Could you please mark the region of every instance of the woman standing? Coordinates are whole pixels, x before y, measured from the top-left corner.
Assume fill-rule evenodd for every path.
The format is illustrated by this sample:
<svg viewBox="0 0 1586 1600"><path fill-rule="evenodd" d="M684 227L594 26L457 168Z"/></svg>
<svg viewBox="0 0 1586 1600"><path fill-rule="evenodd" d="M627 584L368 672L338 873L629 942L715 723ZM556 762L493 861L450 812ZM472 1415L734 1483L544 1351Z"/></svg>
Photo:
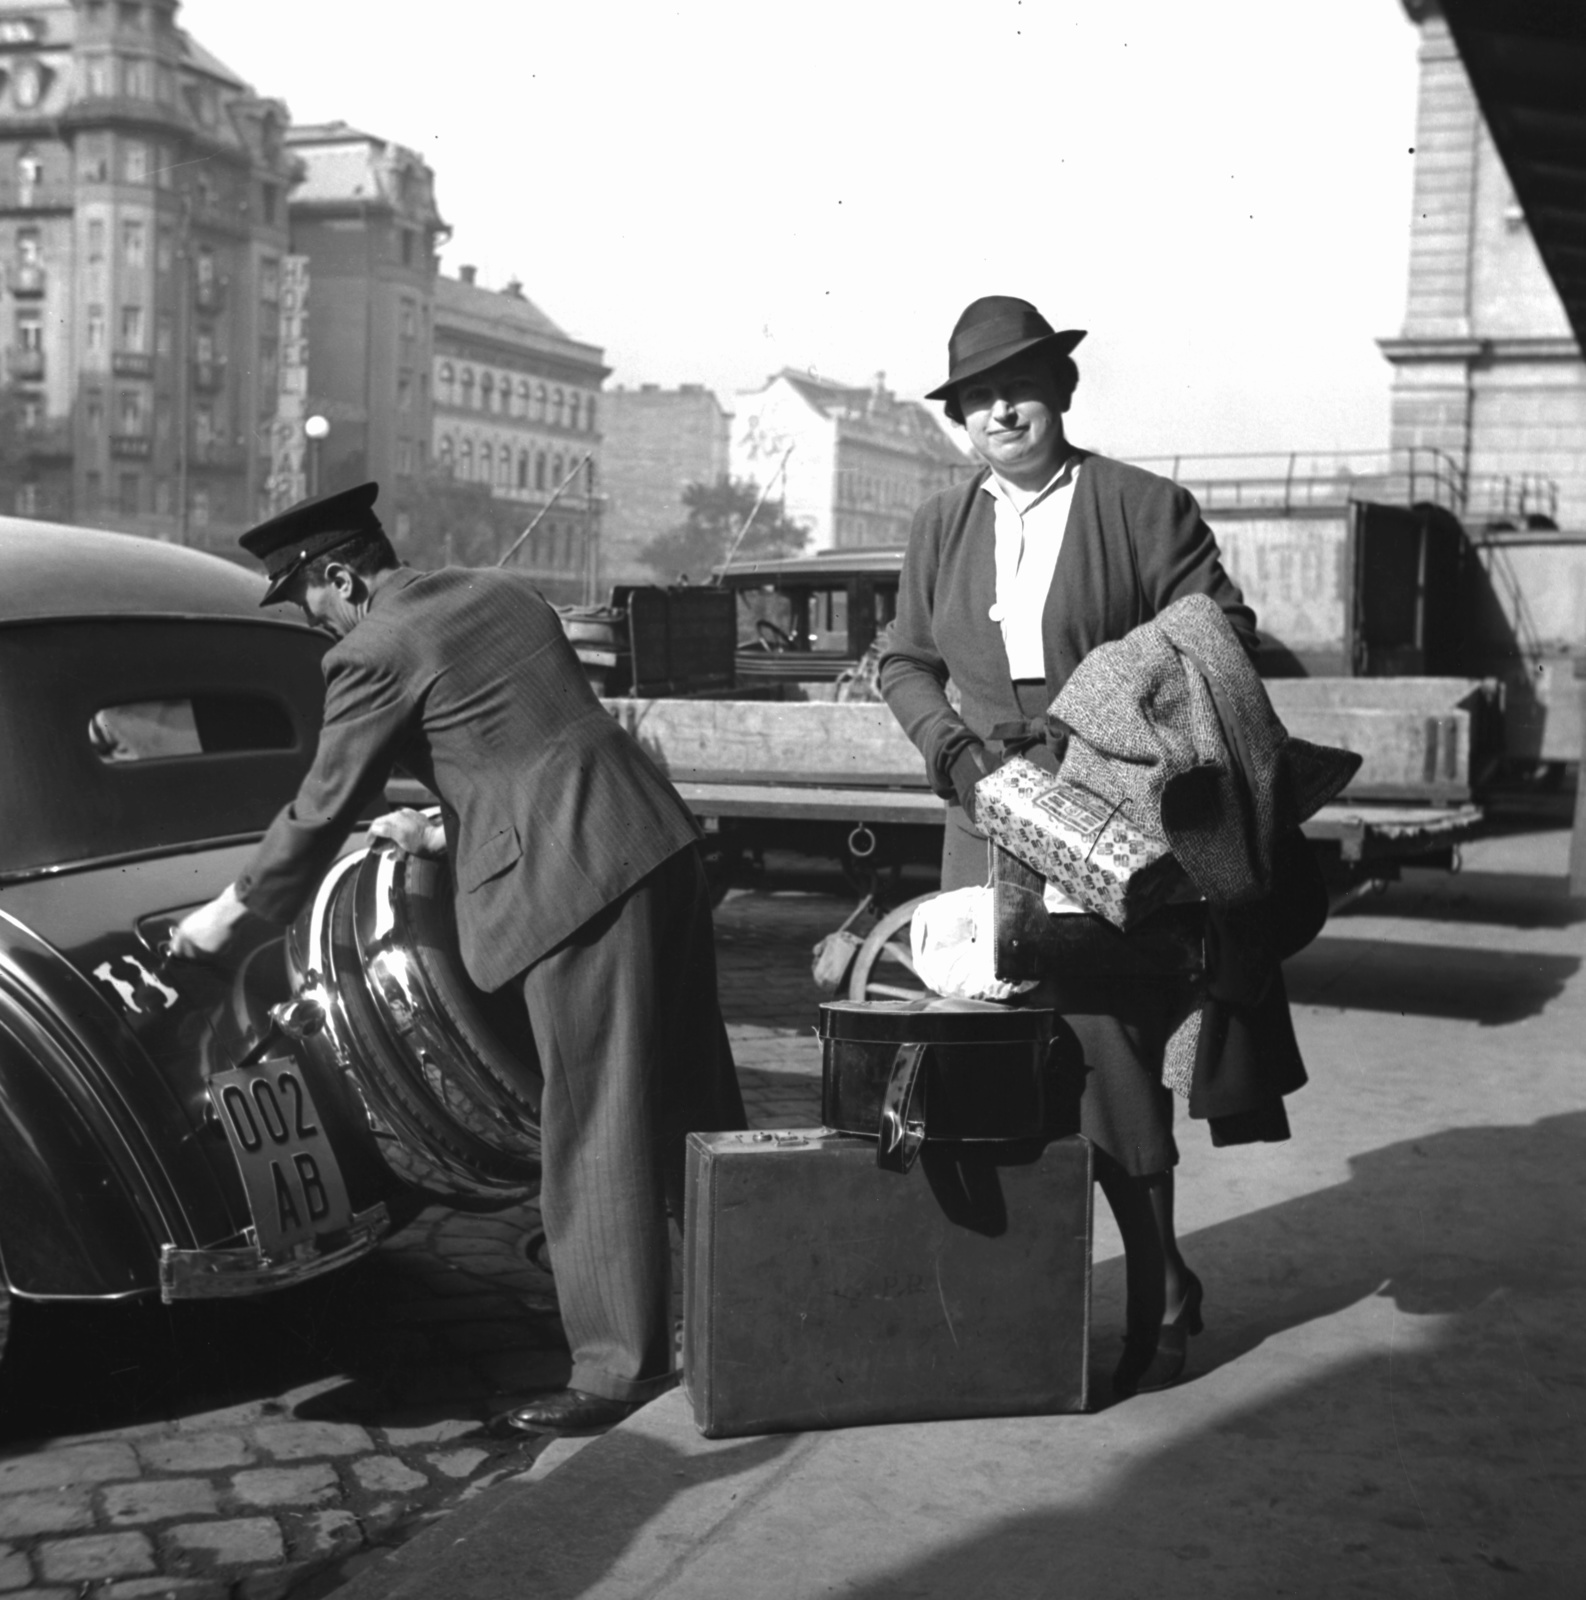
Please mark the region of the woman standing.
<svg viewBox="0 0 1586 1600"><path fill-rule="evenodd" d="M1084 333L1054 330L1032 303L994 295L974 301L960 317L949 340L949 376L931 395L965 431L985 470L926 502L915 517L900 583L898 612L882 656L879 678L887 703L925 758L934 789L949 801L941 883L944 891L988 881L988 843L975 827L973 785L998 764L993 730L1044 714L1080 660L1095 646L1118 639L1187 593L1204 593L1216 601L1248 650L1255 645L1255 619L1221 565L1215 540L1190 494L1168 480L1069 445L1063 422L1079 377L1071 353ZM1096 1174L1124 1238L1129 1305L1125 1352L1112 1381L1119 1396L1172 1383L1183 1370L1188 1334L1200 1332L1202 1287L1181 1256L1174 1232L1172 1097L1160 1079L1177 997L1172 984L1088 979L1055 995L1061 1064L1081 1076L1080 1129L1094 1145ZM1056 755L1042 746L1031 757L1055 770ZM950 678L962 697L957 710L946 695Z"/></svg>

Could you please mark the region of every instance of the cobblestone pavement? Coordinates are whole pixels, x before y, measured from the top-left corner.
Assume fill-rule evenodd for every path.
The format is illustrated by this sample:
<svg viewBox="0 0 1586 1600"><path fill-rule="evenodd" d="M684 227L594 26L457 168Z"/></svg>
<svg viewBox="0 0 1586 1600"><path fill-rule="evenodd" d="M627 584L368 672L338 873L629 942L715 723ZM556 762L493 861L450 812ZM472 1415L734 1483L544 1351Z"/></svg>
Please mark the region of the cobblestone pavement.
<svg viewBox="0 0 1586 1600"><path fill-rule="evenodd" d="M564 1383L569 1369L549 1277L523 1250L537 1223L532 1208L483 1216L431 1209L367 1260L322 1282L236 1306L19 1307L0 1382L0 1596L262 1600L275 1595L323 1595L362 1562L502 1476L546 1468L572 1445L504 1444L473 1437L477 1425L515 1395ZM819 994L810 975L810 947L844 918L853 900L838 879L790 890L732 892L717 912L721 993L754 1126L809 1126L819 1121L819 1050L813 1027Z"/></svg>

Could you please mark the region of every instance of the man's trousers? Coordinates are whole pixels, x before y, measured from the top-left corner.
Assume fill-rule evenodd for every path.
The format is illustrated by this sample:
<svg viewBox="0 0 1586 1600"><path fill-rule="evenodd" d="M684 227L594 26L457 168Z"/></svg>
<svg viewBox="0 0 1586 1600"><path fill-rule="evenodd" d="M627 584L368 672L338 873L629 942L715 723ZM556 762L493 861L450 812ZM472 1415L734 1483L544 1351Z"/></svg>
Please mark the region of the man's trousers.
<svg viewBox="0 0 1586 1600"><path fill-rule="evenodd" d="M541 1208L563 1322L573 1356L571 1387L606 1398L642 1402L673 1382L668 1212L682 1223L684 1143L687 1132L744 1128L744 1110L719 1004L709 895L698 850L691 846L675 854L523 974L523 991L543 1071Z"/></svg>

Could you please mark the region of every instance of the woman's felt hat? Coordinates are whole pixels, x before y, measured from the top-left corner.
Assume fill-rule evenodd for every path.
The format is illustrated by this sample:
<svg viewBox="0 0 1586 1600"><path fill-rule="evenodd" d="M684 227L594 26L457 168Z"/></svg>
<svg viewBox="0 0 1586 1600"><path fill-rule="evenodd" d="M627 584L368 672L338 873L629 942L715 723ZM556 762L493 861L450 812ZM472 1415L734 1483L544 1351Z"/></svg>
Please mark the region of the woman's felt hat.
<svg viewBox="0 0 1586 1600"><path fill-rule="evenodd" d="M1085 336L1085 330L1055 331L1033 304L1013 296L986 296L972 302L960 316L949 339L949 376L943 384L928 393L928 399L948 399L960 383L1031 351L1040 350L1056 355L1068 355Z"/></svg>

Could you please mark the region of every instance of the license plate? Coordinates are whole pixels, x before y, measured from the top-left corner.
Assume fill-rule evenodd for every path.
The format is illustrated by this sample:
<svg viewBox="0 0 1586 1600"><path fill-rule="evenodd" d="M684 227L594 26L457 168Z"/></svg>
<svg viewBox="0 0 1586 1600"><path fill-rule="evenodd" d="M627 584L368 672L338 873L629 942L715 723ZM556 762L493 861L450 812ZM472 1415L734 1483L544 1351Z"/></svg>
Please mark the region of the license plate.
<svg viewBox="0 0 1586 1600"><path fill-rule="evenodd" d="M271 1259L316 1236L347 1229L353 1218L345 1183L304 1077L295 1060L266 1059L253 1068L219 1072L210 1077L209 1093L228 1137L243 1178L261 1255Z"/></svg>

